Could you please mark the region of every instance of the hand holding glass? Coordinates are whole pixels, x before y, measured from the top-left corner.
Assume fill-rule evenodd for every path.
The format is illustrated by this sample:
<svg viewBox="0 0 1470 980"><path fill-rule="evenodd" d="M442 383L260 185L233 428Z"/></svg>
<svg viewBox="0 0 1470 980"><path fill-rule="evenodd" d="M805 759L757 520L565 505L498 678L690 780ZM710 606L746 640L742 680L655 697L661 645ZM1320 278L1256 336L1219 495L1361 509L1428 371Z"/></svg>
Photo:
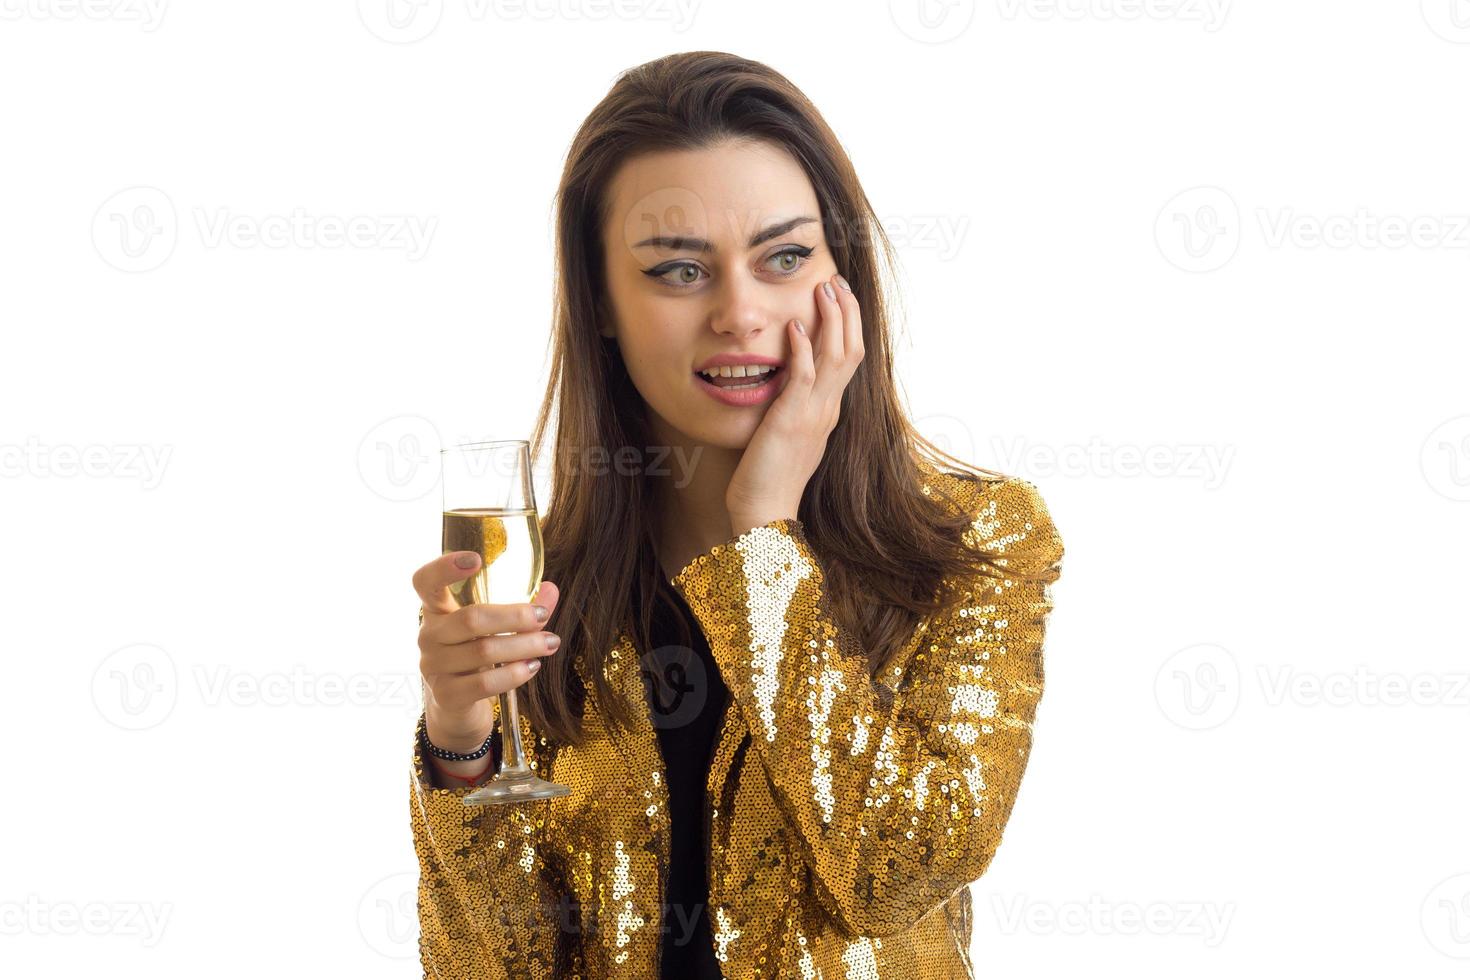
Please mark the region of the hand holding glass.
<svg viewBox="0 0 1470 980"><path fill-rule="evenodd" d="M522 440L465 444L442 450L443 521L441 553L472 551L483 559L478 571L450 588L460 607L476 603L527 603L536 595L543 571L543 547L530 472L528 443ZM515 687L498 694L501 764L496 775L464 798L465 805L498 804L568 795L570 788L538 777L527 763L522 744Z"/></svg>

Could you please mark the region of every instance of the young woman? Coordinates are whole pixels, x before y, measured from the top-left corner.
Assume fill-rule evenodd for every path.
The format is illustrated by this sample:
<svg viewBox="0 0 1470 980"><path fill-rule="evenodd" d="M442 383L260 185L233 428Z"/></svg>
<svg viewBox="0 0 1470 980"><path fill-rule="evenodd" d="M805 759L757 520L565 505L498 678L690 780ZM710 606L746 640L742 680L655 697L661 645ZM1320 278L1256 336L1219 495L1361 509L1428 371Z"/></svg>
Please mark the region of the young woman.
<svg viewBox="0 0 1470 980"><path fill-rule="evenodd" d="M840 144L804 95L771 68L723 52L673 54L624 73L576 134L558 192L556 300L551 380L531 442L540 453L555 409L553 485L543 521L547 571L535 604L456 606L447 587L478 567L475 555L451 552L421 567L413 579L425 610L419 641L427 702L413 749L412 832L421 870L418 898L423 971L433 977L969 977L970 891L995 854L1026 765L1042 682L1042 639L1063 544L1032 485L957 461L918 436L900 407L875 244L893 254ZM538 772L573 789L569 796L515 806L464 807L462 797L496 767L495 694L518 687L523 738Z"/></svg>

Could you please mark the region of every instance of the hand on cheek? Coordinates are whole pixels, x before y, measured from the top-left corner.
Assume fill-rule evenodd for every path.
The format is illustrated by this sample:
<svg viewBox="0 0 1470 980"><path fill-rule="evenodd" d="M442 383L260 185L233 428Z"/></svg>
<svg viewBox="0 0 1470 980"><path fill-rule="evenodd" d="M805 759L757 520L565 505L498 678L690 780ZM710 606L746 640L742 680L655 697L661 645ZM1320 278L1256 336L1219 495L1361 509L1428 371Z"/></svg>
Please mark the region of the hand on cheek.
<svg viewBox="0 0 1470 980"><path fill-rule="evenodd" d="M861 313L856 298L840 275L834 275L815 285L816 323L799 329L795 319L786 325L790 349L783 388L768 407L731 480L725 500L736 534L780 518L795 518L804 489L825 453L827 439L839 419L842 395L864 357Z"/></svg>

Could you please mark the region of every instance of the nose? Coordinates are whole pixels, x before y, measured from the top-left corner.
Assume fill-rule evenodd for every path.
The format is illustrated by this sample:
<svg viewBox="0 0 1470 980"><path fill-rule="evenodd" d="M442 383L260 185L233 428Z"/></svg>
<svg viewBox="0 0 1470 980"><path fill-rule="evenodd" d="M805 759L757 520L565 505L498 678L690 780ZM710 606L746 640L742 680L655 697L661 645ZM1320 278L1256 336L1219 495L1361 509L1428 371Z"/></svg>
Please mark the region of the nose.
<svg viewBox="0 0 1470 980"><path fill-rule="evenodd" d="M759 336L762 331L781 322L779 311L770 308L769 297L762 297L759 284L754 282L740 282L736 276L726 276L715 294L715 307L711 313L711 329L716 333L740 341Z"/></svg>

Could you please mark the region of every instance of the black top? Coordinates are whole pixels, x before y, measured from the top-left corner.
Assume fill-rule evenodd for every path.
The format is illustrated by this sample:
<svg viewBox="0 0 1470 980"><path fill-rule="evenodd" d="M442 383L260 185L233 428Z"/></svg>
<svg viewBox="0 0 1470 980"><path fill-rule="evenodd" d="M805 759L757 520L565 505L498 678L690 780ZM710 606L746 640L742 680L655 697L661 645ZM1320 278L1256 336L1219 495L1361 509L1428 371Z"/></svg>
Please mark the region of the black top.
<svg viewBox="0 0 1470 980"><path fill-rule="evenodd" d="M671 858L662 927L660 976L666 980L721 980L706 909L708 894L704 802L706 780L729 695L699 623L678 593L670 593L676 609L657 602L651 628L652 651L643 664L643 681L666 769L671 823ZM687 641L680 629L680 619L688 630Z"/></svg>

